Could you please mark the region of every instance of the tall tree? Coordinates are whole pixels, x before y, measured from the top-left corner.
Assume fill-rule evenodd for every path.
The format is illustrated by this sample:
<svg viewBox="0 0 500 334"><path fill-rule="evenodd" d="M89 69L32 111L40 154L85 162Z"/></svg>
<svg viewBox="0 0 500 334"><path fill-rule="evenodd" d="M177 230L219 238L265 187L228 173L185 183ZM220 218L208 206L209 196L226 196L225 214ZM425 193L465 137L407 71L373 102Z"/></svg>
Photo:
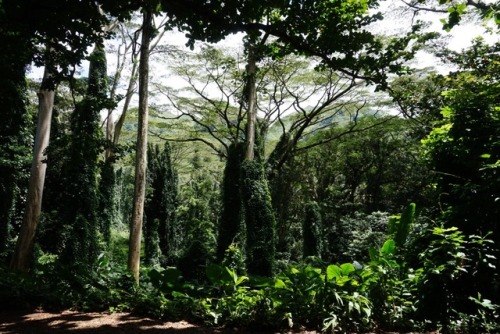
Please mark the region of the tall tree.
<svg viewBox="0 0 500 334"><path fill-rule="evenodd" d="M45 65L45 72L39 95L39 111L33 160L28 192L25 214L17 242L16 249L11 261L11 270L27 270L29 265L35 232L39 221L46 165L44 161L44 152L47 146L50 135L50 122L54 101L54 90L58 81L71 76L72 68L82 60L87 51L87 47L103 37L102 27L108 22L107 18L100 10L97 2L89 1L78 2L78 5L51 0L40 3L36 1L27 1L20 3L8 0L2 2L2 8L25 27L29 37L29 49L32 53L32 59L37 66ZM39 46L44 45L45 49Z"/></svg>
<svg viewBox="0 0 500 334"><path fill-rule="evenodd" d="M47 63L45 69L42 87L38 93L39 101L39 112L34 147L34 152L29 183L25 212L20 232L18 237L15 251L10 264L12 270L26 271L29 267L34 244L35 233L40 217L43 192L46 171L45 152L49 142L52 113L54 104L55 88L52 82L54 70L51 63Z"/></svg>
<svg viewBox="0 0 500 334"><path fill-rule="evenodd" d="M136 150L134 197L129 243L128 268L132 273L137 283L139 279L141 237L144 209L146 179L147 159L148 110L148 95L150 43L154 33L153 20L153 10L147 6L142 8L143 14L143 21L139 70L139 109L138 132Z"/></svg>
<svg viewBox="0 0 500 334"><path fill-rule="evenodd" d="M98 197L97 180L99 172L98 162L102 151L102 136L100 126L100 111L106 108L108 104L107 61L103 45L98 43L89 57L90 63L88 85L86 95L82 101L76 105L75 111L71 114L71 143L69 148L67 164L63 168L63 177L67 178L64 199L64 205L60 211L64 222L70 226L70 237L63 253L66 260L83 264L92 264L98 254L98 218L97 213L99 201Z"/></svg>
<svg viewBox="0 0 500 334"><path fill-rule="evenodd" d="M151 235L158 234L158 246L164 261L172 257L171 250L173 249L172 244L174 236L173 234L176 216L177 198L177 174L172 165L170 144L166 142L162 151L158 145L149 145L148 150L147 191L145 207L145 213L146 217L145 222L147 225L144 230L146 235L146 230Z"/></svg>
<svg viewBox="0 0 500 334"><path fill-rule="evenodd" d="M256 86L257 64L259 56L258 43L256 36L248 35L245 45L245 49L247 54L247 63L245 75L245 83L243 97L247 109L246 136L245 160L254 160L255 144L255 136L257 129L257 90ZM265 39L260 42L265 43Z"/></svg>
<svg viewBox="0 0 500 334"><path fill-rule="evenodd" d="M246 42L247 60L243 97L246 107L247 121L246 126L245 149L244 161L241 166L241 191L245 210L247 270L252 274L267 276L271 276L274 270L275 256L275 232L276 223L272 206L268 185L264 171L263 158L258 153L256 158L256 153L259 149L256 138L257 130L257 91L256 87L257 63L268 35L260 40L254 35L250 34Z"/></svg>
<svg viewBox="0 0 500 334"><path fill-rule="evenodd" d="M217 259L220 263L224 258L225 252L232 243L238 244L242 244L244 240L242 236L244 232L244 227L242 223L243 214L242 201L240 189L241 177L241 164L244 158L244 143L240 142L230 144L228 151L227 162L225 166L222 184L222 201L221 216L218 230L217 249Z"/></svg>

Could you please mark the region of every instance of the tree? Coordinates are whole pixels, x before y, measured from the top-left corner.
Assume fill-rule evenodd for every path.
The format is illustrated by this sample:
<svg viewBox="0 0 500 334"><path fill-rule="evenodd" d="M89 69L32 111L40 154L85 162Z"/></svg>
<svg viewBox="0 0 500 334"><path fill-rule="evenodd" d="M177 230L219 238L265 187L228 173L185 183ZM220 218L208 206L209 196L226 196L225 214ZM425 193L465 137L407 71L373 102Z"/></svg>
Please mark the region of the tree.
<svg viewBox="0 0 500 334"><path fill-rule="evenodd" d="M202 168L202 161L208 166L216 165L209 156L202 156L200 152L195 152L195 156L191 159L188 178L180 186L177 226L174 227L173 252L177 258L176 262L184 277L189 279L204 280L207 266L214 260L216 247L216 229L220 215L220 186L219 173L211 168Z"/></svg>
<svg viewBox="0 0 500 334"><path fill-rule="evenodd" d="M138 131L136 149L135 178L134 187L134 194L132 218L130 229L128 267L137 282L139 281L140 253L141 237L144 207L146 180L147 158L148 109L148 94L150 45L154 33L153 20L153 9L148 6L142 8L143 14L143 19L139 71L139 110Z"/></svg>
<svg viewBox="0 0 500 334"><path fill-rule="evenodd" d="M290 231L284 218L290 201L287 195L291 192L287 169L292 162L293 157L317 145L326 144L351 132L361 131L365 129L358 120L364 111L376 113L376 107L367 105L363 98L363 89L358 81L328 69L314 71L316 62L290 56L274 60L267 57L260 59L254 80L256 85L254 98L256 111L250 119L261 139L259 150L263 152L266 147L272 147L276 136L282 136L265 163L266 177L270 180L271 196L277 217L278 235L278 247L282 253L290 244L287 236ZM249 118L247 98L249 91L246 84L249 78L243 74L243 64L239 61L240 57L226 53L212 47L202 47L201 54L192 57L184 56L179 59L176 71L186 79L188 86L187 91L161 88L179 115L175 117L166 117L169 122L175 122L173 126L165 127L163 131L153 133L161 138L174 141L197 141L206 144L219 156L228 157L228 165L231 145L239 145L246 137L245 119ZM352 122L340 132L326 132L328 128L344 122ZM219 239L228 238L220 247L226 247L235 234L231 233L226 237L219 233ZM224 214L230 212L236 213L233 201L237 201L233 194L231 207L223 209ZM225 224L227 218L236 224L238 217L223 218L221 228L228 229ZM219 248L218 256L222 256L224 250ZM376 122L365 128L376 127ZM379 120L382 125L386 120ZM317 136L322 131L325 135ZM261 152L262 159L266 156ZM239 227L234 226L233 231Z"/></svg>
<svg viewBox="0 0 500 334"><path fill-rule="evenodd" d="M108 109L108 113L106 119L106 138L108 142L108 146L106 154L106 159L110 158L119 151L119 144L123 126L133 97L136 92L138 75L137 74L139 62L139 55L140 49L138 46L142 28L140 25L137 29L137 24L131 21L126 24L122 23L118 24L116 29L118 37L116 41L120 44L116 50L117 60L116 70L113 76L110 92L110 100L120 99L119 98L123 100L123 107L118 119L115 123L113 115L115 108ZM150 55L157 53L163 53L165 48L160 44L167 30L163 29L159 33L152 37L150 48ZM130 72L126 86L125 94L122 96L118 94L118 89L121 80L124 76L124 70L127 64L130 68ZM168 17L164 16L156 29L160 29L166 25ZM130 57L129 61L126 60Z"/></svg>
<svg viewBox="0 0 500 334"><path fill-rule="evenodd" d="M422 137L428 134L432 127L434 122L443 118L439 111L444 107L444 99L441 93L449 88L450 82L443 76L432 72L422 71L418 71L409 75L400 76L391 82L390 94L403 116L412 120L415 122L415 134Z"/></svg>
<svg viewBox="0 0 500 334"><path fill-rule="evenodd" d="M102 44L97 44L89 57L90 63L88 84L86 96L76 107L71 116L71 138L67 162L62 171L65 178L64 204L61 208L60 213L65 223L71 226L70 238L63 252L63 257L68 261L84 264L91 264L97 259L98 251L98 220L97 211L99 203L97 178L100 171L98 163L102 152L103 140L100 125L100 111L106 108L109 104L107 94L108 90L106 53Z"/></svg>
<svg viewBox="0 0 500 334"><path fill-rule="evenodd" d="M20 232L18 237L14 254L11 260L10 266L12 270L26 271L28 270L34 243L35 232L39 221L46 169L46 165L44 162L44 151L48 145L50 134L50 127L55 93L53 88L42 88L52 80L52 75L49 69L51 65L47 64L41 89L39 93L39 111L35 141L35 147L32 164L25 212Z"/></svg>
<svg viewBox="0 0 500 334"><path fill-rule="evenodd" d="M263 32L278 39L276 53L281 55L293 52L301 53L310 56L317 56L331 68L356 77L363 77L371 81L383 81L390 63L392 71L399 71L402 65L395 60L411 57L413 52L403 51L406 44L417 37L413 32L404 38L392 41L386 46L364 27L383 18L379 13L370 14L368 10L379 6L377 1L358 2L345 6L343 2L319 1L286 2L278 1L264 2L253 0L224 2L219 0L202 2L192 1L185 1L178 3L164 2L164 9L173 15L173 22L186 32L192 46L197 39L215 42L227 35L236 32ZM335 56L336 51L344 56Z"/></svg>
<svg viewBox="0 0 500 334"><path fill-rule="evenodd" d="M500 232L496 217L500 214L498 195L500 188L498 173L500 157L499 143L500 137L500 120L498 116L500 59L498 55L500 44L488 45L477 39L471 47L459 53L447 52L448 59L459 67L459 70L448 75L451 88L444 92L446 106L441 111L444 120L436 122L435 127L423 141L423 145L425 156L434 173L436 188L440 196L434 217L441 224L444 232L454 233L464 240L470 240L460 245L464 254L476 254L474 258L464 257L465 274L453 279L440 276L428 286L432 289L441 291L442 281L448 282L446 293L453 296L451 307L448 296L440 294L443 299L434 304L434 296L429 296L430 304L460 312L470 312L477 307L468 297L479 294L485 298L491 298L493 303L498 303L499 287L499 277L491 266L496 267L500 264L497 258L488 258L486 251L477 247L486 247L486 243L481 246L471 240L491 239L493 243L493 250L497 254ZM431 243L430 247L437 247L444 259L446 248L452 245L443 243L441 248ZM439 241L433 233L432 240Z"/></svg>
<svg viewBox="0 0 500 334"><path fill-rule="evenodd" d="M500 26L500 4L493 2L488 2L480 0L468 0L464 2L455 2L451 0L436 1L426 0L400 0L416 14L420 12L426 12L441 13L449 15L447 19L441 19L443 25L443 29L449 31L461 22L463 17L470 13L473 13L477 15L482 19L486 21L491 20L498 26Z"/></svg>
<svg viewBox="0 0 500 334"><path fill-rule="evenodd" d="M86 93L88 80L82 78L71 83L63 82L59 84L55 95L53 115L51 123L50 144L46 151L46 160L47 168L44 186L44 195L42 201L42 210L39 227L36 234L36 243L43 252L60 255L67 242L69 235L67 233L72 222L67 222L62 216L65 207L67 188L67 183L68 178L62 170L67 167L70 157L71 135L71 117L75 110L77 103L82 101Z"/></svg>
<svg viewBox="0 0 500 334"><path fill-rule="evenodd" d="M449 75L447 79L451 84L451 89L444 92L446 105L441 112L444 120L438 122L424 142L427 157L436 174L438 186L441 193L441 206L448 209L447 220L451 226L458 226L467 234L481 234L492 230L495 242L499 241L498 236L498 226L495 222L495 218L498 213L497 197L498 185L497 171L499 158L497 149L500 125L498 121L498 83L499 79L498 54L499 44L490 46L477 39L472 46L461 53L448 53L449 60L460 66L460 70Z"/></svg>
<svg viewBox="0 0 500 334"><path fill-rule="evenodd" d="M419 156L420 140L414 133L412 121L388 116L375 116L363 115L357 122L359 128L347 133L350 125L332 127L316 134L317 137L308 138L313 144L323 137L332 139L338 134L345 134L325 144L313 147L294 156L292 161L284 166L279 176L271 180L272 199L278 218L277 226L278 250L280 258L296 260L302 256L301 240L304 211L304 203L313 200L319 205L323 226L322 232L323 246L322 256L325 261L351 261L342 254L348 251L350 242L354 239L350 236L352 229L350 217L361 215L366 216L378 211L389 212L400 210L410 201L414 201L423 207L431 205L435 196L431 183L430 173L423 160ZM299 144L306 146L309 142L305 140Z"/></svg>
<svg viewBox="0 0 500 334"><path fill-rule="evenodd" d="M118 31L119 39L120 43L116 51L116 71L112 78L112 85L110 89L110 99L114 100L118 97L117 92L120 81L122 77L126 62L127 57L132 49L131 57L132 67L126 92L124 104L120 117L117 123L115 124L113 116L114 108L108 109L106 120L106 138L108 147L107 147L105 159L111 159L114 153L113 150L113 146L117 146L121 131L122 126L134 91L137 78L137 51L136 47L139 37L138 30L131 34L127 30L126 24L118 24L116 28Z"/></svg>
<svg viewBox="0 0 500 334"><path fill-rule="evenodd" d="M257 159L252 160L244 160L241 166L241 187L242 197L245 209L246 239L246 265L248 272L255 275L268 276L272 276L275 265L275 238L276 224L267 183L264 172L263 164Z"/></svg>
<svg viewBox="0 0 500 334"><path fill-rule="evenodd" d="M102 165L101 169L98 193L99 199L99 209L100 215L99 219L101 232L106 245L109 246L111 239L111 229L114 221L116 221L116 216L118 215L117 204L117 193L116 189L117 179L115 170L113 164L107 159Z"/></svg>
<svg viewBox="0 0 500 334"><path fill-rule="evenodd" d="M402 61L412 57L414 49L403 50L410 41L416 39L419 43L426 38L418 35L413 30L406 38L390 40L386 45L363 28L382 17L378 15L368 15L368 9L377 5L377 2L359 3L344 7L339 3L308 1L300 3L285 3L281 2L263 3L249 0L242 3L213 1L207 2L196 2L188 1L180 3L164 2L164 9L172 15L172 21L188 33L192 47L195 39L199 39L214 42L226 35L238 31L245 31L252 40L247 45L247 65L246 89L242 95L246 97L247 107L246 137L247 147L247 160L251 160L253 152L253 140L256 109L255 81L254 76L257 68L256 62L259 57L256 41L261 37L263 46L269 35L276 38L270 48L275 56L282 56L294 52L318 57L324 66L343 74L353 82L359 79L380 84L381 89L386 87L385 79L388 71L397 72L402 70ZM306 120L306 127L314 122L314 117ZM294 139L300 138L305 129L301 127L298 136ZM279 168L284 162L280 159ZM343 55L337 58L336 54Z"/></svg>
<svg viewBox="0 0 500 334"><path fill-rule="evenodd" d="M313 202L310 202L305 205L305 214L302 231L303 233L303 257L305 258L309 256L320 256L321 254L322 221L319 207L317 203Z"/></svg>
<svg viewBox="0 0 500 334"><path fill-rule="evenodd" d="M2 8L6 14L19 21L17 26L21 26L29 44L27 50L31 57L27 61L33 60L36 65L44 65L46 69L39 94L39 111L33 159L25 212L14 255L10 266L12 270L27 271L33 247L34 238L40 215L46 166L44 162L44 151L47 147L50 134L50 125L56 84L63 78L70 77L71 68L80 62L87 51L87 47L103 37L102 27L108 22L106 18L99 9L98 4L92 1L81 2L76 6L72 4L63 5L58 1L48 1L41 4L35 1L26 1L21 4L11 1L3 1ZM45 49L38 47L44 45Z"/></svg>
<svg viewBox="0 0 500 334"><path fill-rule="evenodd" d="M145 205L145 222L147 225L144 230L146 234L152 235L157 234L159 251L158 256L162 255L162 261L163 263L172 258L171 250L173 249L172 244L174 237L173 233L176 223L177 193L177 174L172 165L170 153L171 151L170 144L166 142L162 151L157 144L148 146L148 161L147 182L148 186ZM155 250L155 246L150 248ZM148 251L145 256L148 257Z"/></svg>
<svg viewBox="0 0 500 334"><path fill-rule="evenodd" d="M241 164L243 160L244 150L244 146L242 142L236 142L229 145L227 161L224 170L224 177L222 183L222 201L221 216L218 230L217 247L217 259L220 263L224 259L225 253L229 246L234 243L238 243L243 244L245 239L243 237L244 230L243 219L243 211L241 194L240 190L241 174Z"/></svg>

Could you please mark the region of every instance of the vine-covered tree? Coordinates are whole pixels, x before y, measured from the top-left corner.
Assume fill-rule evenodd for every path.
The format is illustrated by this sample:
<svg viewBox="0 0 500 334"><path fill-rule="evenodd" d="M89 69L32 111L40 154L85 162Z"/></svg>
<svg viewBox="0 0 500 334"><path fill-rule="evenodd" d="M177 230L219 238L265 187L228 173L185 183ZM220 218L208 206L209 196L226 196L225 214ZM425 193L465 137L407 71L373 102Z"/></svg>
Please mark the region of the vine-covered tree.
<svg viewBox="0 0 500 334"><path fill-rule="evenodd" d="M216 229L220 215L220 186L219 173L210 168L202 168L204 161L207 167L215 164L208 156L202 157L200 152L196 152L191 161L190 172L185 181L180 186L177 225L174 230L175 237L173 247L173 251L177 258L176 262L184 277L201 281L206 278L205 273L208 265L215 260L216 244Z"/></svg>
<svg viewBox="0 0 500 334"><path fill-rule="evenodd" d="M72 261L83 264L92 264L97 257L99 246L98 226L99 228L97 212L99 203L98 190L99 159L103 149L102 143L103 139L100 126L100 112L109 104L107 96L108 87L107 80L107 66L106 55L102 44L97 44L89 58L90 62L88 85L86 96L76 107L71 117L71 140L68 154L69 158L62 171L66 181L66 186L64 199L65 203L61 207L60 213L64 222L70 226L70 237L62 255L68 262Z"/></svg>
<svg viewBox="0 0 500 334"><path fill-rule="evenodd" d="M161 251L162 263L170 262L172 258L172 244L174 240L174 228L176 225L176 213L178 198L177 191L177 173L172 166L170 144L166 142L162 151L158 144L148 146L148 165L147 176L148 186L145 205L145 236L157 234L158 238L158 245L147 248L156 251L156 246ZM146 252L145 256L148 258L153 255Z"/></svg>
<svg viewBox="0 0 500 334"><path fill-rule="evenodd" d="M19 2L7 0L1 3L1 8L3 13L17 22L15 26L20 27L24 34L19 38L26 38L26 51L29 56L26 60L27 64L33 60L36 66L45 65L45 72L39 93L39 113L34 145L34 152L27 196L26 208L15 250L10 266L14 270L27 270L31 259L36 229L39 221L46 169L44 152L48 145L50 134L50 127L56 84L64 78L71 77L71 69L81 62L89 46L102 39L105 34L102 28L107 24L108 18L100 11L98 2L88 1L80 2L76 5L68 3L63 4L58 1L47 1L43 3L32 1Z"/></svg>
<svg viewBox="0 0 500 334"><path fill-rule="evenodd" d="M303 257L305 258L309 256L321 256L322 228L322 220L319 205L315 202L310 202L305 205L305 213L303 225L302 229L303 231Z"/></svg>
<svg viewBox="0 0 500 334"><path fill-rule="evenodd" d="M242 197L245 209L246 239L246 265L248 272L255 275L268 276L272 276L274 271L275 263L276 241L275 237L276 231L276 224L267 181L265 177L263 163L258 159L252 160L244 160L241 166L241 187Z"/></svg>
<svg viewBox="0 0 500 334"><path fill-rule="evenodd" d="M244 143L239 142L229 145L227 161L224 170L224 177L222 183L222 201L221 216L218 229L217 250L217 259L220 263L224 258L225 253L229 246L234 243L239 244L244 244L244 236L245 230L243 222L243 211L241 194L240 190L241 174L241 164L243 160L244 148Z"/></svg>

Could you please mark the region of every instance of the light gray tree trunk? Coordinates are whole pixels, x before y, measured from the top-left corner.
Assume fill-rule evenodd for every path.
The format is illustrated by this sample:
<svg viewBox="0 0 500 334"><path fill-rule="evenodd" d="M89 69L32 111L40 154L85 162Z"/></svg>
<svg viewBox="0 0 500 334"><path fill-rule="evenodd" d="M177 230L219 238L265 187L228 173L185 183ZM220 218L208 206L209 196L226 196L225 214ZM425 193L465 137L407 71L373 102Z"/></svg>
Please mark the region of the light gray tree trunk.
<svg viewBox="0 0 500 334"><path fill-rule="evenodd" d="M52 75L48 65L44 71L44 77L42 83L42 87L38 93L39 103L39 112L34 147L34 153L32 163L25 211L21 227L20 233L17 240L15 251L11 260L10 267L12 271L28 271L32 255L36 229L39 222L43 193L44 184L47 165L44 161L46 159L45 150L48 146L49 142L52 116L55 94L55 88L45 88L47 82L51 79ZM51 83L48 87L52 87Z"/></svg>
<svg viewBox="0 0 500 334"><path fill-rule="evenodd" d="M130 229L128 267L137 282L139 281L140 255L142 227L144 209L145 189L146 179L147 157L148 110L148 87L149 65L149 47L153 32L151 11L145 7L143 17L143 27L140 56L139 73L139 100L138 133L136 149L135 180L132 219Z"/></svg>
<svg viewBox="0 0 500 334"><path fill-rule="evenodd" d="M257 68L256 61L256 52L254 44L250 44L248 48L247 73L247 109L247 128L246 145L245 160L254 160L255 134L257 111L256 77Z"/></svg>

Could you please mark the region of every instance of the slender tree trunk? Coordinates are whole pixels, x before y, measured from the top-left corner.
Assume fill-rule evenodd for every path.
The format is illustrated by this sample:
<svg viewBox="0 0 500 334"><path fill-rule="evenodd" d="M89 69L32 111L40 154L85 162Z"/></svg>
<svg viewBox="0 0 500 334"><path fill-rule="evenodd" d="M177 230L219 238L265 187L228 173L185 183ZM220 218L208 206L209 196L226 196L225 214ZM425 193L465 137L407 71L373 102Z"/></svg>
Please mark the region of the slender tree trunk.
<svg viewBox="0 0 500 334"><path fill-rule="evenodd" d="M250 44L248 48L247 79L247 103L248 107L247 114L247 128L246 145L245 160L254 160L255 134L257 111L256 77L257 68L256 61L256 52L254 44Z"/></svg>
<svg viewBox="0 0 500 334"><path fill-rule="evenodd" d="M131 99L133 95L137 78L136 76L137 68L137 61L134 61L128 86L126 94L125 99L124 105L119 119L114 128L113 143L115 145L117 145L120 137L122 128L125 121L126 116L130 103Z"/></svg>
<svg viewBox="0 0 500 334"><path fill-rule="evenodd" d="M113 118L112 109L108 109L108 111L106 121L106 137L107 145L109 145L110 146L106 148L105 155L105 161L109 160L113 155L113 151L111 145L109 144L113 142L114 125L114 121Z"/></svg>
<svg viewBox="0 0 500 334"><path fill-rule="evenodd" d="M136 151L135 180L133 209L132 214L132 220L130 230L128 267L137 282L139 281L140 253L141 245L141 237L144 209L147 160L147 144L148 122L148 86L149 64L149 47L153 31L151 10L144 8L143 21L143 27L140 56L139 75L139 104L138 133Z"/></svg>
<svg viewBox="0 0 500 334"><path fill-rule="evenodd" d="M46 66L43 79L42 86L38 94L39 102L39 111L34 148L34 152L27 196L26 207L20 232L18 237L15 251L11 260L10 267L12 271L28 271L33 249L36 229L39 222L45 177L47 166L45 162L45 150L49 143L51 122L55 95L55 88L45 88L47 82L51 79L52 75L48 65Z"/></svg>

